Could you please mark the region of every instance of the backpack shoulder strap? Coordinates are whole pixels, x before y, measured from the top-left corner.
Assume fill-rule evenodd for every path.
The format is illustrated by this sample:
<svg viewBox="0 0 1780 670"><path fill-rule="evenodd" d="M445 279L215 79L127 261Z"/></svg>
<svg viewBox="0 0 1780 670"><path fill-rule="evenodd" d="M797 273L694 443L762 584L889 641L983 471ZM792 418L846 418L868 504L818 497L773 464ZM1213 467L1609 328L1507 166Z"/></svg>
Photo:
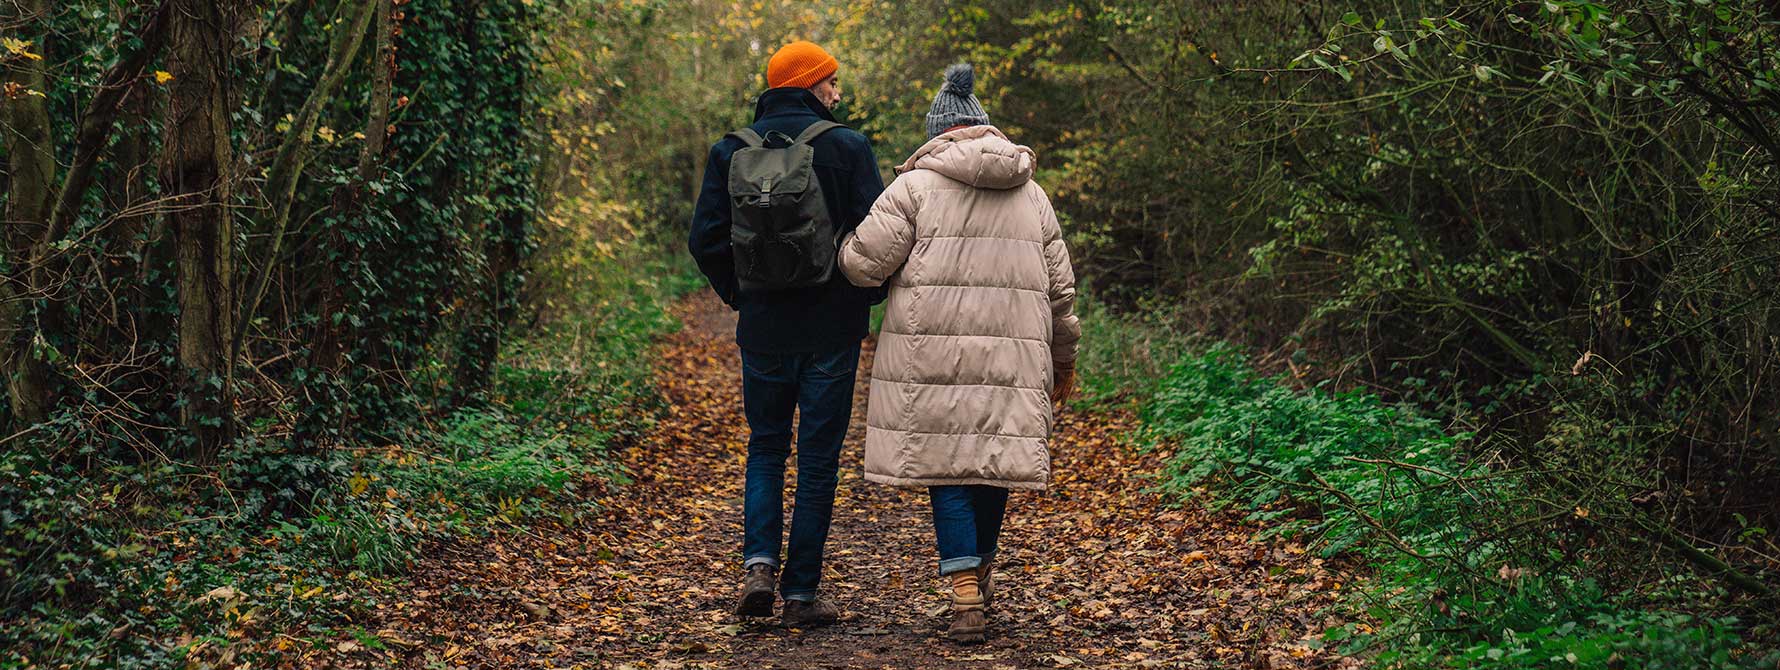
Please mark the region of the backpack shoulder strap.
<svg viewBox="0 0 1780 670"><path fill-rule="evenodd" d="M826 120L818 120L810 125L797 136L794 140L794 144L807 144L826 132L833 129L847 127L843 124Z"/></svg>
<svg viewBox="0 0 1780 670"><path fill-rule="evenodd" d="M741 140L748 146L754 148L761 148L764 144L764 139L756 132L750 128L742 128L726 134L726 137L734 137Z"/></svg>

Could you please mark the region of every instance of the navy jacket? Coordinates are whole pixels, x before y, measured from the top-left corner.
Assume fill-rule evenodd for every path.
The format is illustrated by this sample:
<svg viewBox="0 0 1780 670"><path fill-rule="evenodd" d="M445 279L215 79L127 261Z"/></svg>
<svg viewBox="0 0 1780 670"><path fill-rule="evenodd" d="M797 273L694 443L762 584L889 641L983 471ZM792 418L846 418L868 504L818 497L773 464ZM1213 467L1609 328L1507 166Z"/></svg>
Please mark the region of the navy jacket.
<svg viewBox="0 0 1780 670"><path fill-rule="evenodd" d="M769 292L739 291L731 247L731 205L727 188L731 156L746 144L728 135L711 148L689 232L689 249L716 294L740 314L735 338L740 348L767 353L822 352L852 345L867 335L870 306L886 295L882 288L866 289L851 286L837 267L827 285ZM849 128L836 128L813 140L813 168L837 231L836 242L859 225L884 188L874 154L865 136ZM760 94L751 128L762 135L774 130L794 137L816 120L834 120L831 114L807 88L775 88Z"/></svg>

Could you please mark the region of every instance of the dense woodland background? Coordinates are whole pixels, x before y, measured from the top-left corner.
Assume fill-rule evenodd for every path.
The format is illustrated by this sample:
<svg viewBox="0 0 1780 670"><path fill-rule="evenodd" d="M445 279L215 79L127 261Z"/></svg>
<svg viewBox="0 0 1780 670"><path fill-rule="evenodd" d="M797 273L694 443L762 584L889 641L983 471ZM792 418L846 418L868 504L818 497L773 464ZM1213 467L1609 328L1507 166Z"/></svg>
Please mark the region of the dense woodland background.
<svg viewBox="0 0 1780 670"><path fill-rule="evenodd" d="M319 597L388 583L428 536L572 512L621 478L599 456L648 419L647 342L670 324L659 305L696 285L674 260L709 143L749 120L767 55L787 38L815 39L842 60L840 117L872 138L887 169L922 141L921 120L945 63L971 60L991 119L1036 153L1090 295L1089 403L1136 406L1149 428L1138 442L1179 453L1161 482L1371 561L1373 584L1353 601L1375 623L1326 636L1385 665L1575 666L1566 653L1635 667L1773 667L1780 506L1780 70L1780 6L1761 0L1287 2L460 0L2 1L5 249L0 298L0 363L8 380L0 473L0 666L226 664L300 625L319 636L359 601ZM254 589L300 595L218 622L195 612Z"/></svg>

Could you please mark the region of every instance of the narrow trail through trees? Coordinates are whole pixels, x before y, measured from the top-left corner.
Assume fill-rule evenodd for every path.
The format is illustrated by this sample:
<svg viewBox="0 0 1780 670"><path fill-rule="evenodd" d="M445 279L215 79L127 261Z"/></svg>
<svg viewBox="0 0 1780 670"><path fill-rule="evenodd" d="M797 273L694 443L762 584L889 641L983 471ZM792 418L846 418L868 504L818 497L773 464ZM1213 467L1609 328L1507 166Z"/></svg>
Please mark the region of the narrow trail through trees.
<svg viewBox="0 0 1780 670"><path fill-rule="evenodd" d="M962 648L942 639L945 600L936 572L925 495L864 482L858 468L871 344L862 363L854 421L846 448L823 589L847 613L840 625L816 630L783 629L773 620L741 620L728 613L739 579L740 488L747 433L740 408L738 359L730 336L734 316L703 293L679 305L686 328L661 345L656 381L672 409L643 441L619 456L636 481L613 490L597 516L574 528L520 532L430 548L403 600L382 604L369 624L389 648L352 653L359 661L396 660L401 667L776 668L1340 667L1350 662L1304 641L1336 622L1321 612L1342 589L1329 565L1288 541L1251 541L1255 529L1193 505L1172 509L1151 488L1162 457L1120 443L1134 428L1130 416L1069 410L1060 414L1052 490L1012 497L989 643Z"/></svg>

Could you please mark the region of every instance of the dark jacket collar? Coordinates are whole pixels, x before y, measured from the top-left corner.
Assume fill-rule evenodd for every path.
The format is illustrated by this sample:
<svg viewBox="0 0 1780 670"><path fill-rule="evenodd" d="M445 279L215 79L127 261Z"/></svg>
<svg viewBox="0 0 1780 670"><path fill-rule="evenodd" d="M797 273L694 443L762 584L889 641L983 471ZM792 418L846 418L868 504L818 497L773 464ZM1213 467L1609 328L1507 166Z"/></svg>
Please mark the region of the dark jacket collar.
<svg viewBox="0 0 1780 670"><path fill-rule="evenodd" d="M756 105L755 122L769 116L814 114L824 120L834 121L835 119L829 109L812 93L808 89L799 87L780 87L766 90L758 97Z"/></svg>

